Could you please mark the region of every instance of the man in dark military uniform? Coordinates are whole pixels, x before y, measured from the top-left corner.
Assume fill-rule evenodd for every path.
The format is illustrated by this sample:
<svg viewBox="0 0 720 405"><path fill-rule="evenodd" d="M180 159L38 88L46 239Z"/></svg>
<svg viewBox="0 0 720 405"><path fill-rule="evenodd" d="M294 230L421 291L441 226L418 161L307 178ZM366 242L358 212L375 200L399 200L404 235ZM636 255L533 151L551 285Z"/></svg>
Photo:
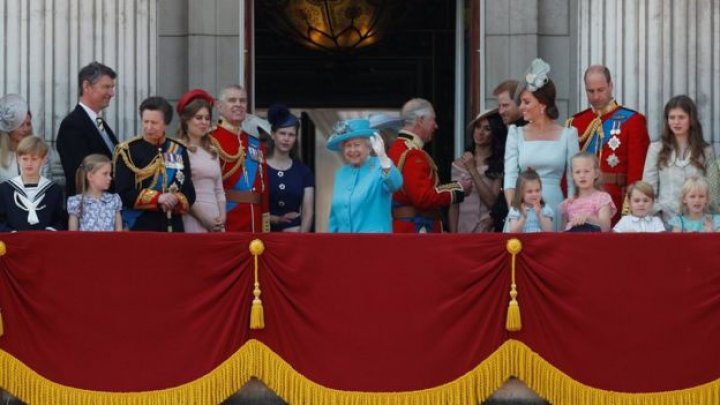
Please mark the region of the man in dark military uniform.
<svg viewBox="0 0 720 405"><path fill-rule="evenodd" d="M190 163L185 145L165 135L165 129L172 119L172 106L162 97L151 97L141 102L140 111L143 127L143 134L118 145L114 154L115 179L116 189L123 202L123 221L130 230L145 231L183 232L182 215L187 214L195 199L195 191L191 180Z"/></svg>

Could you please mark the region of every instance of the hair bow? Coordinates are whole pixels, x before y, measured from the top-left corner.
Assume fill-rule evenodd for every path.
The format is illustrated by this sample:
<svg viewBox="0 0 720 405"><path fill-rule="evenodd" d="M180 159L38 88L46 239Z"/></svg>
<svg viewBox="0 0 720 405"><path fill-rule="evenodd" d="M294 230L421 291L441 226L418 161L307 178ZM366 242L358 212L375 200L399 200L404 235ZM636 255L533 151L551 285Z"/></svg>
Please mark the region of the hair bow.
<svg viewBox="0 0 720 405"><path fill-rule="evenodd" d="M530 91L533 92L543 87L548 81L548 74L550 71L550 65L538 57L537 59L533 60L525 75L526 88Z"/></svg>

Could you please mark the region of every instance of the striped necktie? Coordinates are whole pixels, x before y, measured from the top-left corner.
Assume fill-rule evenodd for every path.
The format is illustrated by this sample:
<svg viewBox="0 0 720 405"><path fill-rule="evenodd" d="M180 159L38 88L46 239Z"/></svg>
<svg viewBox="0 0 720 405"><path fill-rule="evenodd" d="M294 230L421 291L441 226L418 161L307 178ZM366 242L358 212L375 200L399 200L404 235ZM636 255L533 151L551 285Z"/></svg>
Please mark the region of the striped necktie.
<svg viewBox="0 0 720 405"><path fill-rule="evenodd" d="M97 117L96 119L96 123L99 133L100 133L103 140L111 154L114 152L114 146L110 138L105 129L104 121L101 117Z"/></svg>

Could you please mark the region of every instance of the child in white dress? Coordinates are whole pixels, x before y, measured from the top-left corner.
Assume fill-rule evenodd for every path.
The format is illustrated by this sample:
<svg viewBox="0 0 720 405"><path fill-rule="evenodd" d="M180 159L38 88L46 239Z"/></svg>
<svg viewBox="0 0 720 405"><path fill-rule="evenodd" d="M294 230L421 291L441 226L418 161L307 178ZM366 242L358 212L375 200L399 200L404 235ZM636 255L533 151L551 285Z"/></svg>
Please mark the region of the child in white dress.
<svg viewBox="0 0 720 405"><path fill-rule="evenodd" d="M660 218L651 214L653 208L655 192L651 184L641 181L637 181L629 187L628 194L630 214L623 216L613 229L614 232L662 232L666 231L664 224Z"/></svg>
<svg viewBox="0 0 720 405"><path fill-rule="evenodd" d="M69 217L69 231L122 231L122 220L121 215L122 203L118 194L108 193L112 178L111 173L112 169L111 162L106 156L98 154L91 154L85 158L76 172L76 189L81 193L68 198L67 205Z"/></svg>

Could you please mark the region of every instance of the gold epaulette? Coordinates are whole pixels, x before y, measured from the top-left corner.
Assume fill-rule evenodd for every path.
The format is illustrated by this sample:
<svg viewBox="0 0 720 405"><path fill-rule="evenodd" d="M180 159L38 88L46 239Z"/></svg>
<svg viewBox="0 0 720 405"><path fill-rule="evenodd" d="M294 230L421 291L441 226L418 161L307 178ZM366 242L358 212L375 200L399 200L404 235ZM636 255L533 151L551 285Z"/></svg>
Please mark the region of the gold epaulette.
<svg viewBox="0 0 720 405"><path fill-rule="evenodd" d="M120 157L131 172L132 171L135 175L135 181L136 185L140 184L144 180L152 176L156 177L159 172L164 171L164 166L163 157L159 154L147 165L145 167L141 168L135 165L128 153L130 143L143 139L141 135L130 139L120 144L116 147L113 159L114 165L116 170L118 156ZM153 187L156 181L155 179L149 188Z"/></svg>
<svg viewBox="0 0 720 405"><path fill-rule="evenodd" d="M180 145L186 149L188 148L188 146L186 142L180 139L168 136L166 136L166 140L167 139Z"/></svg>
<svg viewBox="0 0 720 405"><path fill-rule="evenodd" d="M126 155L129 148L129 144L142 138L141 134L136 136L131 138L118 144L115 148L113 152L113 172L116 173L116 167L117 159L120 155L120 151L125 151Z"/></svg>

